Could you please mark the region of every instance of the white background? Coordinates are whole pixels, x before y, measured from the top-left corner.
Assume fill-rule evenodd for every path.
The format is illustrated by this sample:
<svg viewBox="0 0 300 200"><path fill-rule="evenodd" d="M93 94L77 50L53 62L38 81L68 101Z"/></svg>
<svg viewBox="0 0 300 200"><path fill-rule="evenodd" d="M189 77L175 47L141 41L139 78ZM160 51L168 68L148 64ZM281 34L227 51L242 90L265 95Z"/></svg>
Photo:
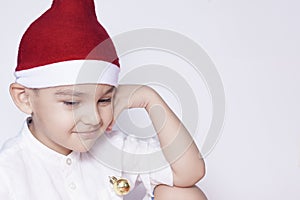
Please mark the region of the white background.
<svg viewBox="0 0 300 200"><path fill-rule="evenodd" d="M134 0L125 1L107 0L97 0L96 5L98 17L111 35L115 35L138 28L152 27L172 30L185 35L197 42L207 53L214 62L223 82L226 98L226 119L223 129L222 135L214 149L206 158L207 172L206 176L199 184L210 200L251 200L255 199L264 200L300 200L300 129L299 125L300 117L300 95L299 91L300 79L300 61L299 57L300 45L299 11L300 7L299 1L293 0L239 0L188 0L184 1L172 0L161 1L157 0L146 1ZM14 80L13 73L16 64L18 44L22 35L30 23L51 5L51 1L14 0L0 2L0 23L1 27L0 40L0 89L1 93L0 108L1 127L0 146L8 138L17 134L23 122L25 116L16 109L11 100L8 91L8 86Z"/></svg>

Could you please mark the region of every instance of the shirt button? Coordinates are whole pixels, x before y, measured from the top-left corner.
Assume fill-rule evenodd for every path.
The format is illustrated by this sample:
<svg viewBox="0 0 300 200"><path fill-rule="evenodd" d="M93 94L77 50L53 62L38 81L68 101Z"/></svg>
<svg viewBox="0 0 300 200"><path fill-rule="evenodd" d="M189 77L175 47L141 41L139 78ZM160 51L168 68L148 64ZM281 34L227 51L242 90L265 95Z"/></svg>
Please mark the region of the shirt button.
<svg viewBox="0 0 300 200"><path fill-rule="evenodd" d="M71 190L75 190L76 188L76 184L75 183L71 183L69 186L69 187Z"/></svg>
<svg viewBox="0 0 300 200"><path fill-rule="evenodd" d="M66 160L66 164L69 165L73 164L72 163L72 162L71 158L67 158Z"/></svg>

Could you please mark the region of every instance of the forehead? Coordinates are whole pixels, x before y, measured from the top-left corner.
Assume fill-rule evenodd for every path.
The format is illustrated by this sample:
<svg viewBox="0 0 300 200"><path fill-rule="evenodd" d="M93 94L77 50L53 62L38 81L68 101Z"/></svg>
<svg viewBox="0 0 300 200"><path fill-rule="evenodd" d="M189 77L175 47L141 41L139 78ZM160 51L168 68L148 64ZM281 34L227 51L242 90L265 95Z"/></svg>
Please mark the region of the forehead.
<svg viewBox="0 0 300 200"><path fill-rule="evenodd" d="M85 84L81 85L76 85L62 86L50 88L41 89L42 92L45 93L52 94L56 96L87 96L94 95L105 94L113 92L114 88L113 86L102 84Z"/></svg>

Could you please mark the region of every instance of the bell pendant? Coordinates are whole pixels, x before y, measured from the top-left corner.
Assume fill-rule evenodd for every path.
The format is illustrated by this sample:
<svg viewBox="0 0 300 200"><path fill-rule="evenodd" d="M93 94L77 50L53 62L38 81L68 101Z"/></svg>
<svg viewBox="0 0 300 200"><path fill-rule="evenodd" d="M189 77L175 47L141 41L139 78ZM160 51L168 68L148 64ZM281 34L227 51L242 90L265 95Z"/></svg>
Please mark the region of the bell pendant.
<svg viewBox="0 0 300 200"><path fill-rule="evenodd" d="M112 176L110 178L109 176L110 182L113 186L113 188L116 193L117 194L121 196L127 195L129 193L130 189L130 185L127 179L122 178L118 179L116 177Z"/></svg>

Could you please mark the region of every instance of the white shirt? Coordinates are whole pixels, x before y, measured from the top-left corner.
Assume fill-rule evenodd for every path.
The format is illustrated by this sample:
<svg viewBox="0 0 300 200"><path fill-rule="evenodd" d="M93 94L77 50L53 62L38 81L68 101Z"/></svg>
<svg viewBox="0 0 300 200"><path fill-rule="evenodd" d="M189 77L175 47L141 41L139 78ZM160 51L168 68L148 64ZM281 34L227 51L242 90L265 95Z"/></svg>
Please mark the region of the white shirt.
<svg viewBox="0 0 300 200"><path fill-rule="evenodd" d="M43 199L50 200L121 200L124 198L117 195L114 191L108 177L112 176L125 178L129 180L131 187L131 191L136 187L134 186L142 181L147 191L144 200L151 199L154 187L159 184L173 185L173 180L171 168L168 164L156 171L146 170L152 162L148 161L142 163L140 158L147 153L155 152L159 147L159 141L153 138L143 141L130 136L127 136L119 131L115 131L109 134L105 134L101 137L90 151L85 153L72 152L67 157L50 149L37 140L31 133L26 122L23 128L19 135L6 143L0 153L0 199L11 200L39 200ZM164 158L163 162L167 163Z"/></svg>

